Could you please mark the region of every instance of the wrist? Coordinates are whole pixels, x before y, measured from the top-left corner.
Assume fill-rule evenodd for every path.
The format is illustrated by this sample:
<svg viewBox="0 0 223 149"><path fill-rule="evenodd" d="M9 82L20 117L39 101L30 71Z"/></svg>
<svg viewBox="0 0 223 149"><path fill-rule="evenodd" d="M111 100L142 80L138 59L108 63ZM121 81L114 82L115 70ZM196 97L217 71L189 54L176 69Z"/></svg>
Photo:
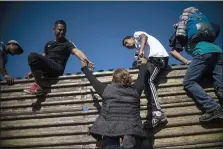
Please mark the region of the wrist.
<svg viewBox="0 0 223 149"><path fill-rule="evenodd" d="M184 64L189 64L189 62L190 61L186 60L182 62L184 62Z"/></svg>
<svg viewBox="0 0 223 149"><path fill-rule="evenodd" d="M4 74L4 77L8 77L9 75L8 74Z"/></svg>
<svg viewBox="0 0 223 149"><path fill-rule="evenodd" d="M141 49L138 51L143 53L144 51L144 49Z"/></svg>
<svg viewBox="0 0 223 149"><path fill-rule="evenodd" d="M142 60L142 64L147 64L147 60L144 58L140 59Z"/></svg>
<svg viewBox="0 0 223 149"><path fill-rule="evenodd" d="M82 70L89 67L85 66L82 66L81 69Z"/></svg>
<svg viewBox="0 0 223 149"><path fill-rule="evenodd" d="M147 61L142 61L142 64L147 64Z"/></svg>

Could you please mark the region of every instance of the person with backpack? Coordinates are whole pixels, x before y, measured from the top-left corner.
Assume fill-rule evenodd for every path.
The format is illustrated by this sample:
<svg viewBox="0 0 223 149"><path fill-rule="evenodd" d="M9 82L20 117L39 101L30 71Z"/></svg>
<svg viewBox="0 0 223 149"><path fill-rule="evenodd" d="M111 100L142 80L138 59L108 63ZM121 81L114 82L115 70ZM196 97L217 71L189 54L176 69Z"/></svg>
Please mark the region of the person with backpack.
<svg viewBox="0 0 223 149"><path fill-rule="evenodd" d="M213 86L215 90L217 96L222 103L223 97L223 69L222 71L223 64L222 59L223 61L223 53L220 47L213 43L217 37L220 31L219 26L208 21L207 17L200 12L196 12L189 15L186 24L187 36L181 37L175 33L170 39L170 45L172 49L170 53L178 60L186 64L190 64L185 75L183 83L185 89L192 97L202 107L204 114L199 118L200 122L206 122L210 121L214 119L223 119L223 109L220 104L217 103L211 96L206 93L202 87L198 83L204 74L211 74L213 79ZM184 58L180 53L180 52L185 49L187 53L191 55L194 58L191 62ZM181 40L185 38L187 40Z"/></svg>
<svg viewBox="0 0 223 149"><path fill-rule="evenodd" d="M21 55L23 52L23 50L18 42L14 40L10 40L6 45L2 42L0 42L0 71L1 73L4 77L8 85L10 86L14 84L14 80L13 77L8 74L5 66L7 64L8 60L8 55L13 55L11 56L17 55Z"/></svg>
<svg viewBox="0 0 223 149"><path fill-rule="evenodd" d="M142 140L146 138L147 134L142 123L140 115L140 99L142 92L144 88L144 81L147 75L146 66L147 60L144 58L140 58L141 62L140 71L139 69L138 77L134 84L129 72L126 70L121 68L114 71L111 84L105 84L100 82L96 78L88 68L86 62L81 61L82 68L81 69L95 90L99 95L102 99L102 104L99 115L90 129L89 134L98 140L102 138L101 149L120 149L120 138L122 138L122 148L127 149L140 149L142 144Z"/></svg>
<svg viewBox="0 0 223 149"><path fill-rule="evenodd" d="M150 35L145 32L140 31L136 31L133 36L126 36L123 40L122 42L123 46L129 49L137 49L137 54L135 55L139 58L140 57L145 57L148 61L146 70L147 69L149 73L148 78L148 80L145 85L145 93L147 96L148 104L152 103L152 122L150 122L150 116L148 113L147 118L145 125L146 127L150 127L151 124L153 128L154 127L155 127L162 123L163 123L167 122L167 118L162 109L159 102L157 93L156 88L154 84L154 81L160 71L168 66L168 62L169 56L163 45L154 37Z"/></svg>

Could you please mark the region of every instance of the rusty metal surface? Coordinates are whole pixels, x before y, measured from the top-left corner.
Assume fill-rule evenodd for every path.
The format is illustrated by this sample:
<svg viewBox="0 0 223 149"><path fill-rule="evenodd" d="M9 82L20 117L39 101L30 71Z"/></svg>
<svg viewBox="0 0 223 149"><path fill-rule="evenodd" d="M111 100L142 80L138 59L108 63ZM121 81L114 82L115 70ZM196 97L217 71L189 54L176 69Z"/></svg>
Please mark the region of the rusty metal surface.
<svg viewBox="0 0 223 149"><path fill-rule="evenodd" d="M46 86L55 83L49 89L50 93L43 97L28 95L22 91L32 84L34 80L16 80L14 86L7 86L4 81L0 82L0 88L1 94L0 101L1 118L0 148L6 147L27 148L47 148L93 148L95 147L95 141L92 137L87 135L88 127L92 125L98 114L98 104L101 105L101 98L97 95L92 87L83 74L76 75L62 76L56 81L47 79L44 81ZM158 85L158 94L161 105L168 118L168 124L162 129L156 132L150 132L151 136L145 141L154 142L153 148L158 149L199 149L206 149L210 148L217 149L223 148L222 137L223 130L221 121L212 124L204 125L199 122L199 118L202 113L195 105L194 101L185 93L182 84L183 79L187 66L172 66L172 69L159 76L156 81ZM107 83L111 82L112 71L106 71L104 72L98 72L94 73L100 81ZM144 123L147 112L147 102L144 93L141 98L141 114L142 120ZM212 86L208 85L205 90L218 102ZM132 74L134 79L136 79L138 70L129 70ZM86 106L89 108L87 112L82 110L82 106Z"/></svg>

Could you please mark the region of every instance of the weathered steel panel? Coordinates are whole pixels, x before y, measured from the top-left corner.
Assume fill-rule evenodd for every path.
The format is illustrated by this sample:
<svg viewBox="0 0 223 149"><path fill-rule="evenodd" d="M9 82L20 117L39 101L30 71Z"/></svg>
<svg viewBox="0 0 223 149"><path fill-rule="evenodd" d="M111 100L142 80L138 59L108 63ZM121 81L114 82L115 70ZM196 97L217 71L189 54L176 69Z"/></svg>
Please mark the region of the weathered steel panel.
<svg viewBox="0 0 223 149"><path fill-rule="evenodd" d="M77 75L61 76L58 80L46 79L44 82L45 87L53 84L49 89L49 94L43 97L24 94L23 89L29 87L33 82L33 80L16 80L15 86L7 86L5 81L0 82L0 88L1 93L0 102L1 118L0 148L6 147L29 148L73 148L95 148L95 141L92 137L87 135L88 131L88 127L92 125L98 113L98 104L101 105L101 99L96 93L84 75ZM158 94L161 105L168 118L168 124L161 130L155 133L151 131L151 137L144 141L144 143L151 141L154 135L155 141L154 148L159 149L163 148L167 149L201 149L210 148L217 149L223 148L222 137L223 130L222 123L218 122L206 125L200 124L199 118L202 113L196 107L194 102L186 93L183 88L182 82L187 66L173 66L171 70L167 70L158 77L156 81L158 85ZM94 73L101 82L110 83L113 71L106 71L104 72L98 72ZM141 113L142 121L144 121L147 113L147 102L144 93L141 98ZM213 98L217 98L210 83L205 81L206 85L206 90ZM129 70L132 74L134 79L136 79L138 70ZM88 111L84 112L82 106L88 107Z"/></svg>

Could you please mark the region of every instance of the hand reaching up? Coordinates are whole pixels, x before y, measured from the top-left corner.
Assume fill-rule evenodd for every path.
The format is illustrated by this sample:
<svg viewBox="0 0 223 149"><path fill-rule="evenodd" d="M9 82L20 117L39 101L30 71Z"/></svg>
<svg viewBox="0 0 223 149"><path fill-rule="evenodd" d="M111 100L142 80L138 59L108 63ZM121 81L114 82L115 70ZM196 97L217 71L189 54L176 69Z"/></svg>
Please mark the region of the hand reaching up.
<svg viewBox="0 0 223 149"><path fill-rule="evenodd" d="M142 63L143 64L146 64L147 63L147 59L143 57L139 58L141 57L138 57L137 62L137 67L140 67Z"/></svg>
<svg viewBox="0 0 223 149"><path fill-rule="evenodd" d="M82 61L81 59L81 68L86 67L84 66L88 66L87 65L86 61Z"/></svg>
<svg viewBox="0 0 223 149"><path fill-rule="evenodd" d="M95 66L93 65L95 64L87 59L85 61L87 65L88 68L92 70L93 70Z"/></svg>
<svg viewBox="0 0 223 149"><path fill-rule="evenodd" d="M25 79L29 79L28 80L32 78L33 76L32 72L29 72L25 78Z"/></svg>
<svg viewBox="0 0 223 149"><path fill-rule="evenodd" d="M14 78L8 75L6 75L4 76L6 81L9 86L12 86L14 83Z"/></svg>
<svg viewBox="0 0 223 149"><path fill-rule="evenodd" d="M140 57L141 63L146 64L147 63L147 59L143 57L141 59Z"/></svg>

